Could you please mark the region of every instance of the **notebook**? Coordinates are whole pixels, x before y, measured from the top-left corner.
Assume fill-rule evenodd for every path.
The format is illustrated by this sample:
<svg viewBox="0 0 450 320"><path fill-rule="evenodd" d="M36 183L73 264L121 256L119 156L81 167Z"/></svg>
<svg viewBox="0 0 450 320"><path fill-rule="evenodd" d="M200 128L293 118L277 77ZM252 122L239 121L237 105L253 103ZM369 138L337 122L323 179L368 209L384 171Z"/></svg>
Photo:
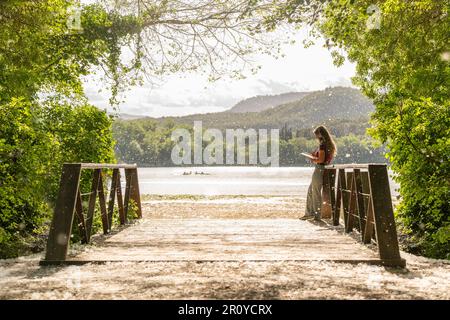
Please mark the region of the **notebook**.
<svg viewBox="0 0 450 320"><path fill-rule="evenodd" d="M300 154L312 160L316 158L315 157L308 153L302 153Z"/></svg>

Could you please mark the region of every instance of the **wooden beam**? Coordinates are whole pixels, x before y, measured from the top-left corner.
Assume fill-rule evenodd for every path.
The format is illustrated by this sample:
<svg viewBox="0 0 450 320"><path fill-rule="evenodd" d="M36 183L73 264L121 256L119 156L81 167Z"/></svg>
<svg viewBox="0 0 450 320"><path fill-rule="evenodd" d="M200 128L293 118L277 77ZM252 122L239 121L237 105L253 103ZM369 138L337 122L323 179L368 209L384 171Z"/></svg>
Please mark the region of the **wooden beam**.
<svg viewBox="0 0 450 320"><path fill-rule="evenodd" d="M117 174L119 170L120 169L113 169L113 173L111 179L111 183L109 196L108 203L108 217L109 227L110 231L112 229L112 225L114 209L115 197L116 193L117 179Z"/></svg>
<svg viewBox="0 0 450 320"><path fill-rule="evenodd" d="M344 203L343 191L346 187L346 181L345 170L343 169L339 169L338 172L338 177L336 193L336 202L333 217L333 224L334 226L338 226L340 222L341 204L343 208L344 207L345 207Z"/></svg>
<svg viewBox="0 0 450 320"><path fill-rule="evenodd" d="M65 260L67 255L74 216L74 212L78 193L81 170L81 164L64 164L62 170L59 189L54 212L53 218L51 223L45 258L46 261L61 260Z"/></svg>
<svg viewBox="0 0 450 320"><path fill-rule="evenodd" d="M126 183L124 201L124 213L126 220L128 220L129 202L130 201L131 187L132 178L131 174L129 170L125 169L125 175Z"/></svg>
<svg viewBox="0 0 450 320"><path fill-rule="evenodd" d="M352 164L339 164L327 165L326 164L325 169L353 169L357 168L362 169L367 169L370 164L358 164L354 163Z"/></svg>
<svg viewBox="0 0 450 320"><path fill-rule="evenodd" d="M138 177L137 169L133 169L129 169L132 173L133 177L132 184L132 188L131 197L137 206L137 214L138 218L142 218L142 208L140 196L139 182Z"/></svg>
<svg viewBox="0 0 450 320"><path fill-rule="evenodd" d="M134 164L111 164L91 163L78 163L80 164L82 169L117 169L121 168L126 169L136 169L138 165Z"/></svg>
<svg viewBox="0 0 450 320"><path fill-rule="evenodd" d="M349 233L353 231L354 223L354 218L356 206L356 192L355 183L354 172L349 172L347 176L347 187L350 190L348 202L348 210L346 218L345 229L345 233Z"/></svg>
<svg viewBox="0 0 450 320"><path fill-rule="evenodd" d="M371 243L372 235L373 237L374 225L374 220L372 203L372 199L370 196L367 208L366 218L366 222L365 227L363 231L362 240L363 243L367 244Z"/></svg>
<svg viewBox="0 0 450 320"><path fill-rule="evenodd" d="M369 176L370 192L372 200L371 203L374 217L376 238L380 256L381 259L390 261L401 260L394 217L390 191L388 174L386 165L369 165Z"/></svg>
<svg viewBox="0 0 450 320"><path fill-rule="evenodd" d="M330 199L331 209L331 213L334 214L336 203L336 169L331 169L330 172Z"/></svg>
<svg viewBox="0 0 450 320"><path fill-rule="evenodd" d="M322 197L321 212L321 217L324 219L328 219L332 218L332 216L334 205L334 190L332 182L334 175L333 171L336 169L324 169L323 180Z"/></svg>
<svg viewBox="0 0 450 320"><path fill-rule="evenodd" d="M120 224L123 225L127 222L127 221L124 208L122 192L121 183L121 177L120 170L118 170L117 173L117 182L116 187L117 197L119 216Z"/></svg>
<svg viewBox="0 0 450 320"><path fill-rule="evenodd" d="M106 206L106 202L104 190L102 174L101 169L97 169L100 171L98 187L98 193L101 216L103 231L104 234L108 234L110 230L109 226L108 215Z"/></svg>
<svg viewBox="0 0 450 320"><path fill-rule="evenodd" d="M353 172L346 172L344 173L346 185L345 186L342 191L343 206L344 224L347 231L349 219L348 221L348 219L350 206L351 190L352 183L353 177Z"/></svg>
<svg viewBox="0 0 450 320"><path fill-rule="evenodd" d="M81 239L82 243L87 243L87 236L86 225L83 213L82 201L81 194L80 190L78 190L76 205L76 206L75 210L78 222L78 228L81 235Z"/></svg>
<svg viewBox="0 0 450 320"><path fill-rule="evenodd" d="M93 173L93 177L91 187L91 192L89 198L88 210L87 212L86 225L88 240L89 243L92 232L92 228L94 216L96 199L97 197L98 185L100 177L101 169L95 169Z"/></svg>
<svg viewBox="0 0 450 320"><path fill-rule="evenodd" d="M354 172L355 189L356 195L356 205L358 213L359 219L359 231L361 235L362 240L362 236L365 229L365 223L366 215L365 202L363 194L362 176L360 170L361 169L355 169Z"/></svg>
<svg viewBox="0 0 450 320"><path fill-rule="evenodd" d="M125 169L125 173L127 182L125 206L126 206L126 213L128 213L128 204L129 200L133 200L137 208L137 214L138 218L142 218L142 208L141 204L139 187L137 169ZM127 193L128 191L128 195L127 197Z"/></svg>

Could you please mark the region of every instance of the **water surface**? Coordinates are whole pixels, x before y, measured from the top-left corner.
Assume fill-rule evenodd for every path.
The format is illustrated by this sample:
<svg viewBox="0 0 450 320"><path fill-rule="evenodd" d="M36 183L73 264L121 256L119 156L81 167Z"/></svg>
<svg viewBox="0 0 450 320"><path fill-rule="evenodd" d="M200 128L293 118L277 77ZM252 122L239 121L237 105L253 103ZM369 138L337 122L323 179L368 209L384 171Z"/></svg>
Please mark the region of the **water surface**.
<svg viewBox="0 0 450 320"><path fill-rule="evenodd" d="M181 194L206 195L285 195L306 196L307 191L314 167L237 167L172 167L150 168L138 168L140 189L142 194L174 195ZM391 183L391 192L395 188Z"/></svg>

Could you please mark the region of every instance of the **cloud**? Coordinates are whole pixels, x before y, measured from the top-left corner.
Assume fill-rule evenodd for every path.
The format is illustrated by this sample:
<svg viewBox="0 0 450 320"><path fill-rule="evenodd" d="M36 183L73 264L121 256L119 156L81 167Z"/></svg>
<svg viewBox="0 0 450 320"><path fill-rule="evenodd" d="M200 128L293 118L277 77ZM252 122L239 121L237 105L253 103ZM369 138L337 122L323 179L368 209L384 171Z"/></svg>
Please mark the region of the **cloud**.
<svg viewBox="0 0 450 320"><path fill-rule="evenodd" d="M328 79L324 82L330 87L340 86L347 87L353 87L353 85L350 78L342 77L338 77L340 78L334 78Z"/></svg>
<svg viewBox="0 0 450 320"><path fill-rule="evenodd" d="M177 116L196 113L217 112L229 109L241 100L258 95L277 94L295 91L306 91L319 90L331 86L351 86L350 78L355 74L355 66L347 61L342 67L334 67L330 54L320 41L315 45L305 50L301 44L287 46L283 48L284 58L277 59L264 55L257 55L252 58L262 69L255 75L249 75L246 79L240 80L222 79L211 83L203 76L191 73L166 76L163 83L157 85L145 84L141 87L134 87L123 96L125 101L120 107L120 112L132 114L138 114L156 117L173 115ZM98 93L99 81L93 76L87 79L85 86L86 93L91 103L102 108L108 108L109 91ZM305 31L300 31L297 35L297 42L300 42L305 35Z"/></svg>
<svg viewBox="0 0 450 320"><path fill-rule="evenodd" d="M261 91L260 94L277 94L295 91L297 91L297 89L295 85L291 85L296 83L295 82L291 82L290 84L285 82L275 81L270 79L268 80L260 79L256 80L264 86Z"/></svg>

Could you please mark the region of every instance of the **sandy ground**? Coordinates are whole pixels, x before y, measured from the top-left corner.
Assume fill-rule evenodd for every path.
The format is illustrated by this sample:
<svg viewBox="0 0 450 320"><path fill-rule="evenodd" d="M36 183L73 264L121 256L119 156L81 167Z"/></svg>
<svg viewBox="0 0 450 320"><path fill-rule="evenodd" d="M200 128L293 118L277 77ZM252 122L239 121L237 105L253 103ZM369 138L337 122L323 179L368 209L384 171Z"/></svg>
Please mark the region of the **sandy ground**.
<svg viewBox="0 0 450 320"><path fill-rule="evenodd" d="M215 299L450 299L450 262L413 256L402 252L402 257L407 260L407 269L395 269L365 264L338 263L327 261L180 261L112 262L79 266L42 267L37 264L42 254L0 261L0 299ZM148 222L170 220L176 221L206 219L230 221L237 224L260 219L264 223L269 219L293 219L301 215L304 199L293 197L193 197L173 198L151 197L144 198L144 219L116 234L125 237L126 232L136 231ZM72 253L80 255L97 248L106 239L98 237L93 245L86 247L74 247Z"/></svg>

